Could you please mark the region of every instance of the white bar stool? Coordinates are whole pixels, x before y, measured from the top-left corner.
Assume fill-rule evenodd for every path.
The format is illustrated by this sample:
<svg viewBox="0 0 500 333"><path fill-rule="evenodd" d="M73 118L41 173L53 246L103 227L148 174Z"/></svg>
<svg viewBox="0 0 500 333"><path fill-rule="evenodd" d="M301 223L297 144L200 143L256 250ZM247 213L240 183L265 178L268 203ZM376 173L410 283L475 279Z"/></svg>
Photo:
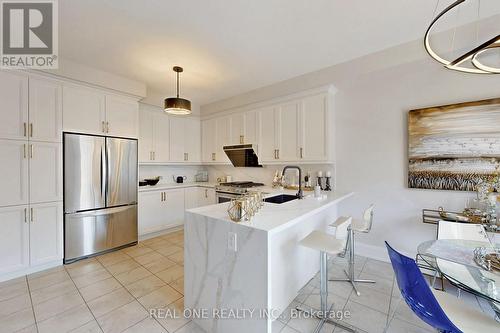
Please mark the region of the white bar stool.
<svg viewBox="0 0 500 333"><path fill-rule="evenodd" d="M356 283L377 283L373 280L357 279L355 277L355 251L354 236L355 232L360 232L367 233L371 231L373 220L373 215L374 205L372 204L365 210L363 216L362 220L353 219L348 229L348 240L347 240L349 248L349 263L348 272L344 270L347 277L346 279L328 279L331 281L350 282L356 292L357 296L361 296L356 286ZM337 227L336 222L329 226Z"/></svg>
<svg viewBox="0 0 500 333"><path fill-rule="evenodd" d="M312 231L307 237L300 241L300 245L320 252L320 310L317 314L312 311L308 311L298 307L296 309L320 320L313 333L318 333L326 322L350 332L355 332L354 329L330 318L330 315L333 305L328 309L328 255L338 255L344 252L346 247L346 240L338 239L334 236L321 231ZM343 228L347 229L351 222L351 218L341 217L339 220L339 228Z"/></svg>

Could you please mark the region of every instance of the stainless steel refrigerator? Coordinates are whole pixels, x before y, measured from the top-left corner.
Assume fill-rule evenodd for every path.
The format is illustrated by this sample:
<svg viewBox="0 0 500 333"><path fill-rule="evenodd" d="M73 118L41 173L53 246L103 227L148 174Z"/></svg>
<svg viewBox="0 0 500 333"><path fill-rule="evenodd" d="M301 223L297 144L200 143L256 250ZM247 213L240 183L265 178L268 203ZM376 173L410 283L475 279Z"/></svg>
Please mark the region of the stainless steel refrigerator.
<svg viewBox="0 0 500 333"><path fill-rule="evenodd" d="M137 140L90 135L64 133L64 263L69 263L99 253L137 243L138 237L137 214L138 163Z"/></svg>

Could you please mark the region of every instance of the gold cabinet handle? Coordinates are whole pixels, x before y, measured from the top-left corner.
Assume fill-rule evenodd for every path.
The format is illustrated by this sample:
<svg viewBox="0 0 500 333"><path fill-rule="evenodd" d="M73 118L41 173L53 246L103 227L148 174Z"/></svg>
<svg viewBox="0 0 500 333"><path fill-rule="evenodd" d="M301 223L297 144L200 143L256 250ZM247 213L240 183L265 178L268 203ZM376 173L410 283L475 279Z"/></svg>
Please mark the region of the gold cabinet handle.
<svg viewBox="0 0 500 333"><path fill-rule="evenodd" d="M30 123L29 127L30 137L33 137L33 123Z"/></svg>
<svg viewBox="0 0 500 333"><path fill-rule="evenodd" d="M34 146L32 143L30 146L30 158L33 159L34 153Z"/></svg>
<svg viewBox="0 0 500 333"><path fill-rule="evenodd" d="M280 151L281 150L277 149L277 158L280 159Z"/></svg>
<svg viewBox="0 0 500 333"><path fill-rule="evenodd" d="M303 149L301 146L300 151L300 157L302 160L303 156Z"/></svg>
<svg viewBox="0 0 500 333"><path fill-rule="evenodd" d="M109 133L109 127L110 129L109 123L110 122L106 122L106 133Z"/></svg>
<svg viewBox="0 0 500 333"><path fill-rule="evenodd" d="M25 160L27 156L26 145L26 144L23 144L23 156Z"/></svg>
<svg viewBox="0 0 500 333"><path fill-rule="evenodd" d="M156 153L157 152L153 151L153 160L157 159L156 158Z"/></svg>
<svg viewBox="0 0 500 333"><path fill-rule="evenodd" d="M186 153L186 161L189 161L189 153Z"/></svg>
<svg viewBox="0 0 500 333"><path fill-rule="evenodd" d="M244 135L240 135L240 144L243 144L244 142Z"/></svg>
<svg viewBox="0 0 500 333"><path fill-rule="evenodd" d="M212 153L212 161L215 161L216 159L216 153Z"/></svg>
<svg viewBox="0 0 500 333"><path fill-rule="evenodd" d="M164 198L163 202L164 201L166 201L166 192L163 192Z"/></svg>
<svg viewBox="0 0 500 333"><path fill-rule="evenodd" d="M34 212L33 208L30 208L30 218L31 222L34 222Z"/></svg>
<svg viewBox="0 0 500 333"><path fill-rule="evenodd" d="M28 222L27 219L27 208L24 208L24 222L27 223Z"/></svg>
<svg viewBox="0 0 500 333"><path fill-rule="evenodd" d="M25 121L23 124L23 136L26 137L27 137L27 124Z"/></svg>
<svg viewBox="0 0 500 333"><path fill-rule="evenodd" d="M208 198L208 189L205 189L205 198Z"/></svg>
<svg viewBox="0 0 500 333"><path fill-rule="evenodd" d="M105 133L106 133L106 126L104 121L102 121L102 132Z"/></svg>
<svg viewBox="0 0 500 333"><path fill-rule="evenodd" d="M163 202L163 192L161 192L161 202Z"/></svg>

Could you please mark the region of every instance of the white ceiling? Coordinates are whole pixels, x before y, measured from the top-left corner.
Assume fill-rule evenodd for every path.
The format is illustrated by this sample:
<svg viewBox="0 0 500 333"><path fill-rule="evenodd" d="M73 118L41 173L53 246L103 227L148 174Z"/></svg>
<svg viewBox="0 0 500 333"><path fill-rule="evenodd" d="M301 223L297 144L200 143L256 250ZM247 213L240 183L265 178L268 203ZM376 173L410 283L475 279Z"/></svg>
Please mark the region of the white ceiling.
<svg viewBox="0 0 500 333"><path fill-rule="evenodd" d="M380 1L358 0L125 0L61 0L59 4L60 57L67 59L146 83L149 89L168 95L175 93L174 73L170 69L175 65L182 65L186 71L181 77L181 95L199 104L208 103L281 81L407 42L421 38L433 14L436 0L386 0ZM500 2L496 0L483 0L481 10L489 15L500 12ZM453 1L441 0L441 7ZM461 16L467 22L466 15Z"/></svg>

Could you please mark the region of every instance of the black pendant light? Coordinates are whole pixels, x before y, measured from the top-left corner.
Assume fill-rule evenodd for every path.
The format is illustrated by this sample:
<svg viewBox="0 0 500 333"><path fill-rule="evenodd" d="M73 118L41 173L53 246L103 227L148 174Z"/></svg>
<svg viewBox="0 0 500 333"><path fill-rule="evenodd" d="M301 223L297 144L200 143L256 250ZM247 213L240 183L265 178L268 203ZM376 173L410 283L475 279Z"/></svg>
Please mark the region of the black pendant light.
<svg viewBox="0 0 500 333"><path fill-rule="evenodd" d="M177 73L177 93L176 97L166 98L164 102L164 111L167 113L177 115L187 115L191 114L191 103L189 100L185 99L179 97L179 73L183 72L183 68L178 66L173 67L173 71Z"/></svg>

